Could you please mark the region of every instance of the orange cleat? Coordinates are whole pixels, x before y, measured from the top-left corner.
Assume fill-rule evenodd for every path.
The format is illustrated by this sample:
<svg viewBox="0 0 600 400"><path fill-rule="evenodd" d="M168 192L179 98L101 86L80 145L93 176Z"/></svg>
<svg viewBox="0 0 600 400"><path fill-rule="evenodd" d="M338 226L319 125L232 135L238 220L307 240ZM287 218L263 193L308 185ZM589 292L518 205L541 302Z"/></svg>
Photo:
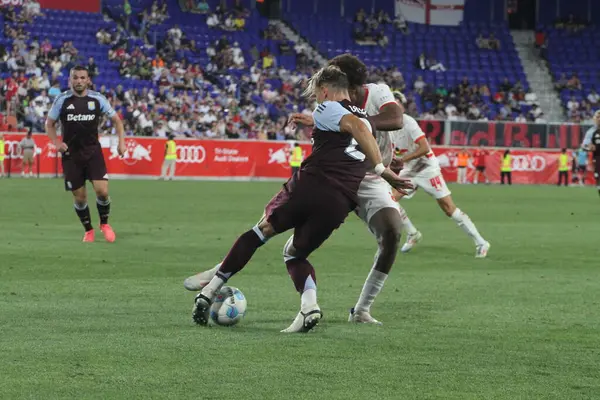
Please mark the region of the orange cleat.
<svg viewBox="0 0 600 400"><path fill-rule="evenodd" d="M89 231L86 231L84 235L83 242L94 242L95 236L94 230L93 229Z"/></svg>
<svg viewBox="0 0 600 400"><path fill-rule="evenodd" d="M116 239L116 235L113 230L109 224L104 224L100 226L102 232L106 240L106 241L111 243L115 241Z"/></svg>

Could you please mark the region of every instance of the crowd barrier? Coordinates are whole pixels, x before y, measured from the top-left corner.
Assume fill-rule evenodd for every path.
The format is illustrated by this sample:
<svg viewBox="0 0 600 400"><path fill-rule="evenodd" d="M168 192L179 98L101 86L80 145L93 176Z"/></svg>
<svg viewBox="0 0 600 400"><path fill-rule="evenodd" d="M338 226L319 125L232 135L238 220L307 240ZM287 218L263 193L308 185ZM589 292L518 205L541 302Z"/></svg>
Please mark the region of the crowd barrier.
<svg viewBox="0 0 600 400"><path fill-rule="evenodd" d="M210 140L178 139L177 144L177 177L190 179L257 180L280 180L289 177L291 170L287 159L294 143L278 141L230 140ZM126 137L127 151L123 158L119 156L116 149L117 141L115 136L100 138L110 178L130 178L151 179L159 177L164 156L165 139L138 137ZM558 160L559 150L514 148L510 150L512 155L513 183L528 184L556 184L558 175ZM55 147L45 135L34 135L36 146L36 169L41 177L62 176L60 156ZM446 180L450 182L456 181L457 173L457 152L461 147L443 146L433 146ZM22 170L22 157L18 146L23 134L5 134L6 156L5 167L15 175ZM491 182L499 182L501 161L504 148L488 148L489 154L486 159L486 170ZM475 167L471 161L468 167L468 178L470 182L475 175ZM301 143L305 158L310 154L311 148L310 143ZM593 173L589 170L586 177L586 183L593 183Z"/></svg>

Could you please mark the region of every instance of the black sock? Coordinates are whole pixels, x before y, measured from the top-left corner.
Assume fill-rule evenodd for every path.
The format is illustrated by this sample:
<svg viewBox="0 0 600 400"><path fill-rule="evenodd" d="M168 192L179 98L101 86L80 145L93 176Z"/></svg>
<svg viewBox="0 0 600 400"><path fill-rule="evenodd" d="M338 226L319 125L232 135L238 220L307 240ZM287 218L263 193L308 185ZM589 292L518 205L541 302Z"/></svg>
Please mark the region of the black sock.
<svg viewBox="0 0 600 400"><path fill-rule="evenodd" d="M111 202L110 197L97 197L97 207L100 219L100 224L104 225L108 223L108 219L110 214L110 206Z"/></svg>
<svg viewBox="0 0 600 400"><path fill-rule="evenodd" d="M80 220L86 231L89 231L93 229L92 225L91 224L91 218L89 208L87 203L81 204L74 203L74 207L76 212Z"/></svg>

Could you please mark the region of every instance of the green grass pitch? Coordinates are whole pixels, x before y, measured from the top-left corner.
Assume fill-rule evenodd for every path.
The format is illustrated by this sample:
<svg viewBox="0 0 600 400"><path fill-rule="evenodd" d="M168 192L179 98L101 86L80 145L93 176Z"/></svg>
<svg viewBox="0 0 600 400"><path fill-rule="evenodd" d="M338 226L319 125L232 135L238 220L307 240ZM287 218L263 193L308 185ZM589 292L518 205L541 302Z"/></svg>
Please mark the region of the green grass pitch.
<svg viewBox="0 0 600 400"><path fill-rule="evenodd" d="M278 332L294 319L300 302L282 262L281 249L288 235L279 236L259 250L249 266L230 282L247 294L249 311L243 323L233 328L201 328L191 323L192 294L182 289L183 278L218 262L238 235L253 225L280 184L268 183L111 181L113 208L111 222L118 236L116 244L106 244L98 231L96 244L81 244L82 230L60 180L12 180L0 180L0 399L187 399L600 399L600 199L593 189L544 187L452 186L456 203L470 216L492 245L488 260L475 260L472 241L422 193L403 203L414 223L424 233L424 241L409 255L400 254L384 289L373 308L373 315L384 322L384 327L348 325L347 310L354 305L375 253L375 241L354 215L310 258L317 270L320 303L326 317L311 335L285 335ZM97 225L97 213L92 199L92 217Z"/></svg>

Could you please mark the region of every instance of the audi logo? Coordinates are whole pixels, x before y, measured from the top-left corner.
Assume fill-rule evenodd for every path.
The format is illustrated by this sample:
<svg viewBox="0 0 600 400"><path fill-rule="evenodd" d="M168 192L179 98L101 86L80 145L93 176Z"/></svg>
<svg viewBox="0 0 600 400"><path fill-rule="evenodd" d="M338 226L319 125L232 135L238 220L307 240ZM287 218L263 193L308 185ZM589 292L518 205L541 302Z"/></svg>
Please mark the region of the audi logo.
<svg viewBox="0 0 600 400"><path fill-rule="evenodd" d="M546 167L546 161L544 157L537 155L530 156L526 155L517 155L512 157L512 167L513 171L533 171L538 172L543 171Z"/></svg>
<svg viewBox="0 0 600 400"><path fill-rule="evenodd" d="M182 145L177 146L178 155L177 162L180 163L187 163L200 164L204 162L206 157L206 151L203 146L199 145L192 146Z"/></svg>
<svg viewBox="0 0 600 400"><path fill-rule="evenodd" d="M19 141L16 141L8 140L5 142L7 147L6 152L7 156L8 156L13 159L19 159L23 157L22 155L22 151L19 147ZM37 145L36 147L36 154L37 152Z"/></svg>

